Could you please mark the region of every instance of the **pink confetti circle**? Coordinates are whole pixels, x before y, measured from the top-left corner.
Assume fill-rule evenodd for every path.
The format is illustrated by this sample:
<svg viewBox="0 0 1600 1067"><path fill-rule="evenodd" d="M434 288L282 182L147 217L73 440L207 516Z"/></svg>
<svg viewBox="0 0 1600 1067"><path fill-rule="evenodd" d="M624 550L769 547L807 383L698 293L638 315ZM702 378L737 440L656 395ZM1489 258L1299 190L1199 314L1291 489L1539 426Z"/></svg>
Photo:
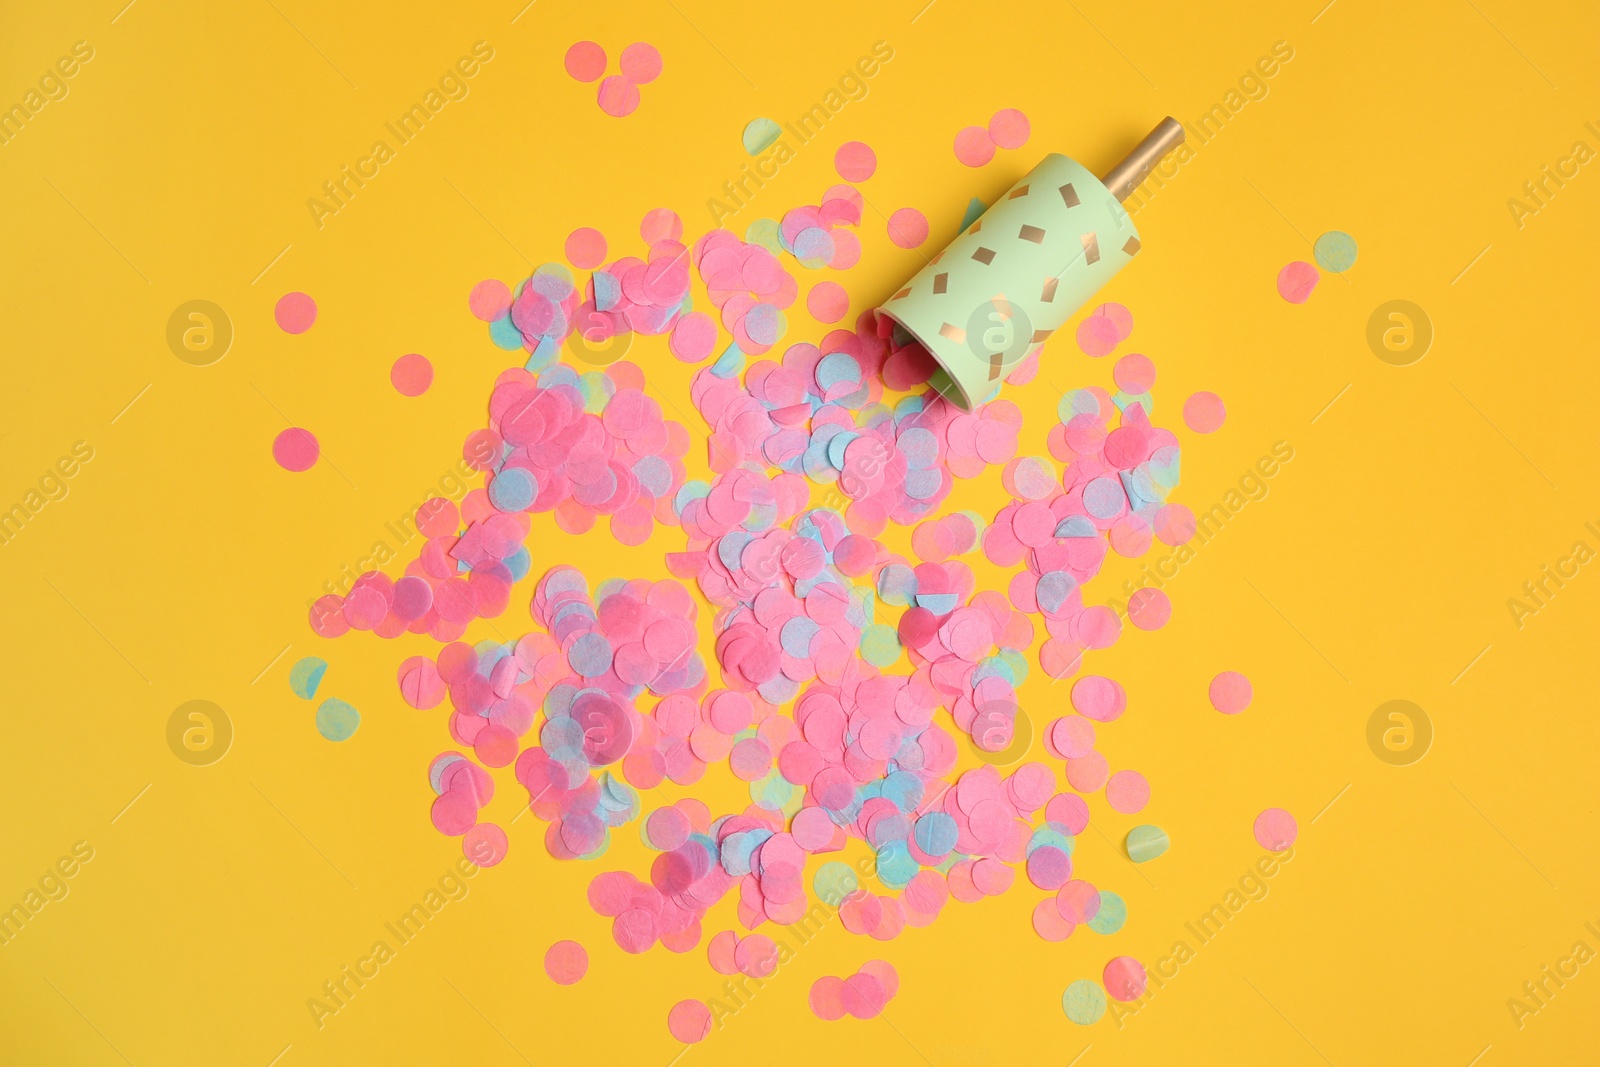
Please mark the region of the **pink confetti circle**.
<svg viewBox="0 0 1600 1067"><path fill-rule="evenodd" d="M1165 625L1170 618L1172 608L1170 600L1163 591L1148 587L1136 591L1128 600L1128 617L1135 627L1147 631L1159 629Z"/></svg>
<svg viewBox="0 0 1600 1067"><path fill-rule="evenodd" d="M1253 698L1253 689L1251 683L1243 674L1233 671L1225 671L1216 675L1212 680L1209 687L1209 699L1215 710L1224 714L1237 714L1248 708Z"/></svg>
<svg viewBox="0 0 1600 1067"><path fill-rule="evenodd" d="M1032 925L1039 937L1048 942L1060 942L1069 938L1078 925L1063 918L1054 899L1047 898L1036 905L1032 914Z"/></svg>
<svg viewBox="0 0 1600 1067"><path fill-rule="evenodd" d="M472 314L481 321L492 322L500 318L508 312L512 303L512 293L505 283L496 279L487 279L474 286L469 296L469 308Z"/></svg>
<svg viewBox="0 0 1600 1067"><path fill-rule="evenodd" d="M1077 343L1085 354L1097 358L1107 355L1121 342L1121 334L1114 320L1107 316L1097 315L1089 315L1080 322L1076 332Z"/></svg>
<svg viewBox="0 0 1600 1067"><path fill-rule="evenodd" d="M316 303L310 296L302 292L290 292L281 297L275 306L274 315L278 326L286 332L292 334L301 334L310 328L315 321L317 313Z"/></svg>
<svg viewBox="0 0 1600 1067"><path fill-rule="evenodd" d="M707 945L707 953L710 964L717 973L727 975L739 973L734 956L739 938L733 930L724 930L713 936Z"/></svg>
<svg viewBox="0 0 1600 1067"><path fill-rule="evenodd" d="M1253 830L1256 841L1263 847L1275 852L1281 852L1291 847L1297 838L1298 829L1296 821L1290 813L1280 808L1268 808L1261 812L1255 820Z"/></svg>
<svg viewBox="0 0 1600 1067"><path fill-rule="evenodd" d="M1133 327L1133 320L1131 312L1125 305L1115 302L1107 302L1097 306L1090 314L1097 317L1105 317L1111 319L1117 329L1119 341L1127 339L1131 334Z"/></svg>
<svg viewBox="0 0 1600 1067"><path fill-rule="evenodd" d="M1320 276L1317 270L1312 264L1302 261L1294 261L1283 267L1277 277L1277 289L1283 299L1294 304L1302 304L1307 300L1318 283Z"/></svg>
<svg viewBox="0 0 1600 1067"><path fill-rule="evenodd" d="M572 45L565 54L564 65L568 74L577 81L586 83L595 81L604 74L607 58L604 49L596 43L589 41L581 41Z"/></svg>
<svg viewBox="0 0 1600 1067"><path fill-rule="evenodd" d="M807 307L811 314L817 321L825 323L834 323L843 319L848 310L849 298L842 286L832 281L822 281L812 287L807 296Z"/></svg>
<svg viewBox="0 0 1600 1067"><path fill-rule="evenodd" d="M823 1021L835 1021L844 1017L846 1011L844 1003L845 981L832 975L821 977L814 982L808 995L808 1004L814 1014Z"/></svg>
<svg viewBox="0 0 1600 1067"><path fill-rule="evenodd" d="M592 269L604 262L607 250L607 243L604 235L594 228L582 227L571 232L565 241L565 255L572 265L581 269Z"/></svg>
<svg viewBox="0 0 1600 1067"><path fill-rule="evenodd" d="M965 165L976 168L984 166L994 157L996 146L987 128L979 126L968 126L959 131L954 141L954 151L958 160Z"/></svg>
<svg viewBox="0 0 1600 1067"><path fill-rule="evenodd" d="M632 113L639 106L640 98L638 86L630 79L623 75L612 75L601 82L597 97L600 108L606 113L614 117L624 117Z"/></svg>
<svg viewBox="0 0 1600 1067"><path fill-rule="evenodd" d="M697 363L709 356L715 347L717 332L716 321L703 312L691 312L680 317L671 330L668 343L672 354L681 361L687 363Z"/></svg>
<svg viewBox="0 0 1600 1067"><path fill-rule="evenodd" d="M472 797L463 792L447 791L436 798L430 808L430 817L436 829L449 836L462 836L476 823L478 809Z"/></svg>
<svg viewBox="0 0 1600 1067"><path fill-rule="evenodd" d="M585 976L589 962L587 952L581 944L575 941L564 940L555 943L548 949L544 959L544 966L547 976L553 981L563 986L575 984Z"/></svg>
<svg viewBox="0 0 1600 1067"><path fill-rule="evenodd" d="M858 183L866 181L875 173L876 159L873 149L865 143L857 141L850 141L842 145L837 151L835 157L835 166L840 177L849 182Z"/></svg>
<svg viewBox="0 0 1600 1067"><path fill-rule="evenodd" d="M1175 546L1187 543L1196 533L1197 525L1193 512L1182 504L1169 504L1162 507L1157 511L1153 525L1155 532L1164 544Z"/></svg>
<svg viewBox="0 0 1600 1067"><path fill-rule="evenodd" d="M663 67L663 59L658 49L648 43L640 42L628 45L623 51L620 58L621 73L636 84L647 84L659 76Z"/></svg>
<svg viewBox="0 0 1600 1067"><path fill-rule="evenodd" d="M646 243L652 246L663 240L679 241L682 236L683 226L682 219L671 209L663 207L653 209L647 212L641 221L640 230L641 237Z"/></svg>
<svg viewBox="0 0 1600 1067"><path fill-rule="evenodd" d="M1111 960L1106 964L1103 974L1103 983L1108 994L1114 999L1125 1002L1136 1000L1144 993L1147 981L1146 969L1135 958L1122 956Z"/></svg>
<svg viewBox="0 0 1600 1067"><path fill-rule="evenodd" d="M675 1004L669 1012L668 1021L668 1029L676 1039L686 1044L696 1044L710 1034L712 1020L710 1010L703 1002L693 999L686 999Z"/></svg>
<svg viewBox="0 0 1600 1067"><path fill-rule="evenodd" d="M1132 395L1146 394L1156 381L1156 371L1153 361L1143 354L1131 353L1119 358L1113 368L1113 378L1120 389Z"/></svg>
<svg viewBox="0 0 1600 1067"><path fill-rule="evenodd" d="M1126 708L1126 693L1122 686L1114 680L1103 676L1088 675L1075 682L1070 692L1070 700L1077 713L1094 721L1109 722L1121 717Z"/></svg>
<svg viewBox="0 0 1600 1067"><path fill-rule="evenodd" d="M1014 149L1022 147L1027 141L1030 135L1030 124L1025 114L1018 109L1008 108L996 112L990 119L987 132L996 146L1005 149Z"/></svg>
<svg viewBox="0 0 1600 1067"><path fill-rule="evenodd" d="M1109 763L1101 752L1091 751L1084 756L1066 760L1066 776L1069 784L1080 792L1094 792L1103 788L1109 778Z"/></svg>
<svg viewBox="0 0 1600 1067"><path fill-rule="evenodd" d="M407 397L417 397L425 393L431 385L434 373L431 362L421 354L411 353L398 358L391 367L390 375L391 383L398 392Z"/></svg>
<svg viewBox="0 0 1600 1067"><path fill-rule="evenodd" d="M1142 810L1149 802L1151 789L1148 780L1139 772L1131 770L1120 770L1111 775L1105 788L1105 794L1109 805L1116 811L1123 814L1135 814Z"/></svg>
<svg viewBox="0 0 1600 1067"><path fill-rule="evenodd" d="M1193 394L1185 400L1183 411L1183 418L1188 428L1197 433L1207 434L1215 432L1223 425L1226 415L1225 405L1220 397L1208 391L1201 391Z"/></svg>
<svg viewBox="0 0 1600 1067"><path fill-rule="evenodd" d="M1079 879L1073 879L1061 886L1054 902L1059 914L1073 924L1085 924L1098 914L1102 903L1099 891L1089 882Z"/></svg>
<svg viewBox="0 0 1600 1067"><path fill-rule="evenodd" d="M1059 822L1066 826L1069 833L1076 835L1081 834L1089 825L1089 813L1087 805L1083 798L1074 794L1062 793L1052 798L1046 808L1047 821Z"/></svg>
<svg viewBox="0 0 1600 1067"><path fill-rule="evenodd" d="M486 868L496 866L504 859L508 849L508 838L504 829L493 823L478 823L468 830L463 839L463 856L479 868Z"/></svg>
<svg viewBox="0 0 1600 1067"><path fill-rule="evenodd" d="M892 999L898 991L899 985L899 978L896 969L886 961L880 960L869 960L861 965L858 973L870 975L877 979L882 988L885 1000Z"/></svg>
<svg viewBox="0 0 1600 1067"><path fill-rule="evenodd" d="M309 431L296 427L292 427L280 433L273 442L272 450L274 459L283 469L293 472L302 472L313 466L319 457L320 451L317 439Z"/></svg>
<svg viewBox="0 0 1600 1067"><path fill-rule="evenodd" d="M899 247L909 249L918 247L926 241L929 231L929 224L923 213L916 209L907 207L899 209L892 214L888 222L888 232L892 242Z"/></svg>
<svg viewBox="0 0 1600 1067"><path fill-rule="evenodd" d="M411 707L424 710L437 706L447 693L446 687L433 660L424 656L414 656L407 659L398 671L397 680L403 697ZM423 578L408 577L396 582L394 608L397 614L401 613L405 604L414 609L409 615L423 614L427 610L418 603L411 603L406 599L420 589L426 590L427 603L431 606L431 589Z"/></svg>

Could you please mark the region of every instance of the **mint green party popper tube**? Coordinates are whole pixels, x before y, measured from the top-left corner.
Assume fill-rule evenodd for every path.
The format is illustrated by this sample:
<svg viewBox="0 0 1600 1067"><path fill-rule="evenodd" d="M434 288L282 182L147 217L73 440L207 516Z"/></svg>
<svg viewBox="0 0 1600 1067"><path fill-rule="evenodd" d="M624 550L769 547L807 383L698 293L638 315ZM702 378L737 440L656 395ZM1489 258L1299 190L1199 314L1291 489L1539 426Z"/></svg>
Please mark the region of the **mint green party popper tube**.
<svg viewBox="0 0 1600 1067"><path fill-rule="evenodd" d="M1106 284L1142 247L1138 231L1120 202L1143 182L1150 169L1183 140L1183 127L1169 116L1102 180L1076 161L1051 153L1010 189L879 309L930 351L940 367L928 384L967 411L996 393L1005 374L1033 352Z"/></svg>

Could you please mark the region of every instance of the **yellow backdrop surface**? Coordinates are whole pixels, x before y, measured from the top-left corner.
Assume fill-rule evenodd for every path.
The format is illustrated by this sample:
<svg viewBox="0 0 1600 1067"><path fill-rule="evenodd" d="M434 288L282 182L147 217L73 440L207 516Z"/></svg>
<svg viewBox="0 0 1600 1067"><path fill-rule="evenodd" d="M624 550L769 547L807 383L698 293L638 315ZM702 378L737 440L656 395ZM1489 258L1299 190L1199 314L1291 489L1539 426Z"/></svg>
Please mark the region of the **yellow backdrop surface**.
<svg viewBox="0 0 1600 1067"><path fill-rule="evenodd" d="M668 1062L683 1050L664 1025L672 1002L723 995L702 951L625 956L583 898L592 874L649 859L630 827L598 864L552 861L508 771L486 815L512 828L509 858L482 872L336 1014L318 1021L306 1005L449 872L461 851L428 825L425 763L448 744L441 713L408 709L393 683L397 664L432 641L314 637L305 606L449 474L506 359L465 307L471 285L559 259L569 230L594 225L628 253L644 211L670 206L702 233L709 199L748 162L738 135L757 115L787 122L811 108L878 41L894 54L735 222L817 200L847 139L876 149L860 266L840 276L856 310L882 299L923 261L887 240L883 215L913 205L932 220L928 252L950 238L970 197L993 198L1049 150L1102 171L1163 114L1222 128L1142 194L1143 253L1105 292L1136 315L1131 347L1157 360L1156 421L1170 426L1191 391L1215 390L1229 407L1221 432L1187 432L1179 500L1205 512L1282 441L1294 453L1169 582L1173 621L1090 659L1129 690L1130 713L1100 733L1112 764L1146 772L1155 797L1139 817L1094 805L1077 870L1129 902L1125 929L1047 945L1028 926L1036 891L1019 887L881 945L831 925L681 1063L1532 1064L1593 1062L1600 1025L1596 687L1600 481L1595 468L1594 249L1600 236L1600 100L1593 5L1466 0L1189 4L903 2L722 7L702 0L354 5L111 1L10 6L0 38L0 104L24 107L0 144L1 506L40 504L1 546L4 764L0 904L39 903L0 948L0 1060L8 1064L279 1064ZM307 206L480 41L493 58L334 215ZM657 44L666 66L631 117L611 119L561 66L568 45ZM592 576L658 576L682 534L666 527L636 549L539 521L534 571L568 561ZM1188 948L1154 996L1085 1028L1063 1016L1062 989L1122 953L1155 965ZM1110 383L1110 360L1090 361L1064 336L1048 345L1038 380L1007 393L1026 413L1022 451L1041 455L1061 389ZM899 968L902 989L879 1020L819 1022L805 1006L810 983L878 956ZM1275 274L1328 229L1353 234L1361 256L1297 307L1276 295ZM232 324L231 348L209 367L180 362L167 340L168 318L190 300L213 301ZM323 687L365 716L350 742L323 741L286 673L305 654L330 661ZM186 765L167 744L173 709L198 698L223 708L233 736L220 762ZM1006 106L1029 114L1032 140L976 171L953 158L954 133ZM1423 359L1397 367L1368 342L1369 318L1393 299L1414 303L1434 334ZM1391 699L1415 703L1433 734L1423 759L1368 742L1368 719ZM657 337L632 350L669 417L685 417L689 374ZM1294 855L1257 883L1252 819L1274 805L1300 820ZM298 476L273 464L269 442L290 423L318 434L325 459ZM565 989L544 977L543 950L565 937L589 946L589 976ZM1224 668L1252 678L1255 704L1234 718L1210 710L1205 687ZM1136 868L1118 847L1129 827L1148 820L1171 833L1171 852ZM434 362L435 385L416 400L388 386L390 363L411 351ZM316 326L297 337L275 327L274 302L297 289L318 300ZM1066 690L1035 673L1020 693L1037 729L1064 707ZM950 499L991 514L1006 500L994 470ZM1245 881L1223 930L1203 942L1189 927ZM680 795L741 803L725 768ZM1120 560L1091 589L1102 602L1139 568ZM500 623L522 631L531 576ZM707 932L734 925L731 896L708 915ZM789 340L821 335L797 308ZM978 558L979 581L1000 588L1005 574Z"/></svg>

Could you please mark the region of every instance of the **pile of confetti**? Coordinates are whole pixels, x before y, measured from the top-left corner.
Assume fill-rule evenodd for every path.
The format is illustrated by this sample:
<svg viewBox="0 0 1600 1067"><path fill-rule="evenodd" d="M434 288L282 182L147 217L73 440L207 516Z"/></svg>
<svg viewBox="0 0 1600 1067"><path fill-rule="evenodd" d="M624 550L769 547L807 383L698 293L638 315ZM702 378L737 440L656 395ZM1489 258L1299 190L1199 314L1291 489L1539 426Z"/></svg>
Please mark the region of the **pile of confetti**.
<svg viewBox="0 0 1600 1067"><path fill-rule="evenodd" d="M1330 273L1343 273L1353 268L1358 257L1358 245L1351 235L1342 231L1329 231L1319 236L1313 244L1314 264L1298 260L1290 262L1281 269L1276 280L1277 291L1284 300L1293 304L1306 303L1320 280L1319 268Z"/></svg>
<svg viewBox="0 0 1600 1067"><path fill-rule="evenodd" d="M485 480L459 503L431 498L415 515L425 544L397 577L373 571L311 608L316 633L430 634L443 648L404 660L396 678L404 701L421 710L445 704L452 747L428 765L432 823L483 866L506 855L506 832L480 816L496 789L491 769L511 767L556 859L597 860L630 822L655 856L647 871L607 870L590 880L587 899L624 952L705 950L715 973L767 978L782 958L763 924L791 925L824 906L853 934L885 942L935 921L952 899L966 905L1022 884L1038 895L1031 926L1045 940L1118 932L1128 915L1121 897L1076 875L1073 841L1088 828L1092 793L1118 813L1138 813L1150 802L1150 782L1097 750L1097 729L1120 719L1129 699L1116 680L1083 672L1086 657L1121 638L1124 617L1083 595L1109 554L1132 558L1194 536L1194 514L1168 497L1179 480L1179 438L1152 420L1155 365L1145 354L1125 353L1113 365L1116 393L1094 385L1064 394L1043 456L1018 455L1022 412L1003 398L964 411L927 385L937 365L916 341L876 314L780 349L798 293L797 269L846 271L861 259L862 195L848 183L739 235L718 229L685 243L681 219L666 208L649 212L639 229L645 255L607 260L605 236L577 229L565 244L571 265L545 264L514 286L485 280L467 301L496 346L526 359L495 380L486 426L468 435L463 454ZM585 534L603 517L613 540L640 546L661 526L683 532L664 562L677 580L588 580L575 568L534 562L541 529ZM675 358L696 365L687 399L705 423L703 435L667 418L637 364L603 359L606 342L631 334L665 336ZM981 758L1008 751L1030 725L1016 694L1035 666L1066 688L1070 711L1042 725L1043 760L957 771L964 747ZM899 975L876 959L849 977L817 979L808 1000L819 1019L873 1018L899 990ZM1099 982L1076 980L1062 998L1068 1017L1083 1024L1144 992L1145 971L1135 959L1112 958ZM745 810L718 814L693 797L645 811L639 794L668 780L689 787L722 762L750 793ZM957 136L957 155L973 166L1029 137L1026 116L1005 110ZM1082 319L1076 342L1087 357L1110 355L1133 334L1132 313L1108 303ZM535 577L526 633L468 644L461 640L474 620L500 618L524 578ZM940 510L959 480L996 477L1012 499L994 515ZM667 1027L681 1042L710 1034L712 1008L691 998L670 1008ZM589 967L584 946L562 940L544 958L552 982L577 983ZM1173 605L1158 588L1131 597L1125 618L1141 631L1165 625ZM1251 703L1249 680L1225 671L1211 683L1210 703L1231 716ZM813 286L806 305L820 322L842 320L849 297L832 281ZM659 53L635 44L621 58L632 96L660 70ZM1187 427L1208 434L1223 423L1222 400L1199 392L1183 406ZM871 148L851 141L835 157L840 176L859 183L877 169ZM1271 808L1256 822L1255 837L1270 849L1293 843L1293 817ZM866 888L855 866L827 859L805 883L808 860L864 846L881 893ZM566 54L572 77L593 82L605 72L604 50L582 42ZM395 387L410 397L426 391L433 368L410 355L393 372ZM1130 858L1144 863L1167 849L1165 832L1142 825L1124 843ZM977 553L1012 575L1005 590L981 589L965 557ZM907 248L927 239L927 219L911 209L888 229ZM739 926L705 935L712 908L731 894ZM295 691L310 699L325 665L295 669ZM688 479L685 458L703 446L710 479ZM889 526L910 528L911 557L889 547ZM310 325L298 302L279 321L291 332ZM1037 371L1038 347L1008 380L1025 382ZM693 271L716 315L693 310ZM687 582L713 607L707 620Z"/></svg>
<svg viewBox="0 0 1600 1067"><path fill-rule="evenodd" d="M564 57L565 70L574 80L585 83L600 81L597 93L597 101L602 111L613 117L625 117L637 109L641 101L640 86L654 81L663 71L663 59L658 49L646 42L636 42L623 49L620 58L620 73L604 77L608 61L604 48L595 42L581 40L570 47Z"/></svg>
<svg viewBox="0 0 1600 1067"><path fill-rule="evenodd" d="M848 1015L860 1019L869 1019L877 1016L898 991L899 981L895 968L884 960L869 960L864 963L856 973L845 979L829 976L820 977L812 986L809 995L809 1005L818 1018L828 1021L836 1020Z"/></svg>

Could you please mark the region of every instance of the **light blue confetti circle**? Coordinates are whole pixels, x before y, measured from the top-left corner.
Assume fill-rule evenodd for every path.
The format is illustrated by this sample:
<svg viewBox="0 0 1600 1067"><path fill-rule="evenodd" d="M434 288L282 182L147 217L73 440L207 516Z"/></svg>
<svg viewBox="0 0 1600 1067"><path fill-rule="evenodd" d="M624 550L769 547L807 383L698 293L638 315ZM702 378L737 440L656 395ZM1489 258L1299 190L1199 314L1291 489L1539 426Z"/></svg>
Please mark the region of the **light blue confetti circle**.
<svg viewBox="0 0 1600 1067"><path fill-rule="evenodd" d="M1314 244L1314 257L1318 266L1327 271L1335 273L1341 273L1350 269L1355 264L1358 253L1357 244L1352 236L1342 231L1329 231L1318 237Z"/></svg>
<svg viewBox="0 0 1600 1067"><path fill-rule="evenodd" d="M1068 1018L1079 1025L1091 1025L1096 1022L1104 1015L1107 1005L1105 990L1092 980L1081 979L1069 984L1063 995L1063 1009Z"/></svg>
<svg viewBox="0 0 1600 1067"><path fill-rule="evenodd" d="M341 742L349 739L359 727L361 716L356 708L344 701L337 698L328 698L319 707L316 714L316 725L320 734L329 741Z"/></svg>

